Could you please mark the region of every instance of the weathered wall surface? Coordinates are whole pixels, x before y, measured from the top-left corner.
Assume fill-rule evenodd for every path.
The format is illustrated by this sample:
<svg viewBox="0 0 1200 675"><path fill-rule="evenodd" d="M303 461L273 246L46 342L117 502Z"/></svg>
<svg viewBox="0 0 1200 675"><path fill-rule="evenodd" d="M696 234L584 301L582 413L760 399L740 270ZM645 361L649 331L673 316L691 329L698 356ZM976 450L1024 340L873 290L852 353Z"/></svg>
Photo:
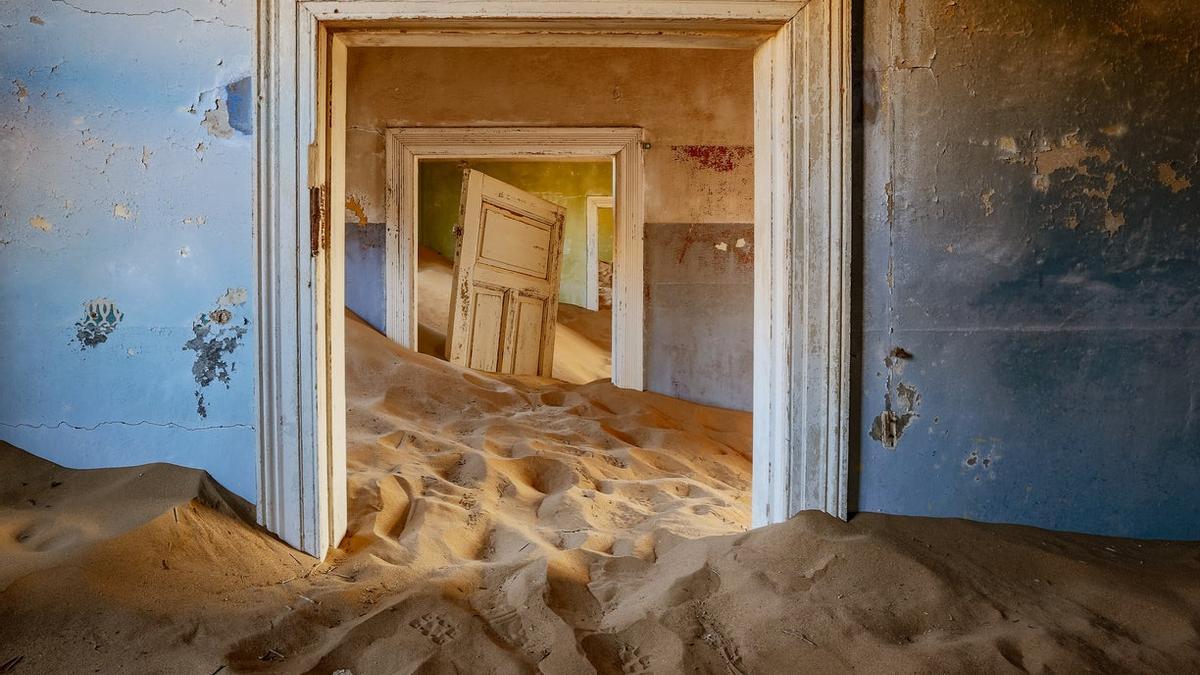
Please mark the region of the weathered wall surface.
<svg viewBox="0 0 1200 675"><path fill-rule="evenodd" d="M753 312L742 309L753 306L753 224L656 224L646 226L646 305L654 308L646 317L646 343L651 346L646 353L647 388L680 398L731 409L750 410L753 402Z"/></svg>
<svg viewBox="0 0 1200 675"><path fill-rule="evenodd" d="M384 222L384 129L393 126L641 126L651 147L645 152L647 241L646 270L674 283L677 295L655 292L647 280L646 383L652 390L732 407L748 408L753 311L752 296L743 292L722 294L720 306L710 306L716 323L697 326L694 313L679 301L680 296L699 297L723 271L706 268L707 258L680 256L668 243L677 231L720 232L737 222L749 231L753 218L753 132L752 55L749 51L636 49L351 49L348 65L349 129L347 147L348 223L363 222L368 229ZM381 279L383 273L347 270L346 274ZM360 244L349 240L348 250Z"/></svg>
<svg viewBox="0 0 1200 675"><path fill-rule="evenodd" d="M0 292L0 438L68 466L85 467L164 461L204 468L240 495L254 499L255 466L251 203L253 11L251 3L54 1L18 0L0 7Z"/></svg>
<svg viewBox="0 0 1200 675"><path fill-rule="evenodd" d="M1200 5L1186 0L1126 0L1108 3L1050 3L1022 0L983 3L922 0L867 0L863 78L864 166L863 310L859 510L971 518L1122 535L1200 538L1200 178Z"/></svg>

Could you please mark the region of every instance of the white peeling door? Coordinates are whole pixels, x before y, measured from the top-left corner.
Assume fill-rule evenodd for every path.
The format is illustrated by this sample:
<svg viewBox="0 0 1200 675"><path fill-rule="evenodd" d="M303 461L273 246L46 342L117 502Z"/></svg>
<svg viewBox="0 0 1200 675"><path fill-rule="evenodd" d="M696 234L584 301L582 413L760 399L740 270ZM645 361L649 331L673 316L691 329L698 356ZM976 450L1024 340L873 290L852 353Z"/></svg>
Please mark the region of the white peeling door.
<svg viewBox="0 0 1200 675"><path fill-rule="evenodd" d="M564 208L468 168L464 171L447 348L449 361L481 371L551 376L561 263Z"/></svg>

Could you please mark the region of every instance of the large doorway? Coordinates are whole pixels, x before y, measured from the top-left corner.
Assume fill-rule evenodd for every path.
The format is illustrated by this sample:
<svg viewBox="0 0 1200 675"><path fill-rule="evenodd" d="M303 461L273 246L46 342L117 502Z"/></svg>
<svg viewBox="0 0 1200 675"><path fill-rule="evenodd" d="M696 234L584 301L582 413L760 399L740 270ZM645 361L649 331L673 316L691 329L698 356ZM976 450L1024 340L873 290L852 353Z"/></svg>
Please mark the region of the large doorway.
<svg viewBox="0 0 1200 675"><path fill-rule="evenodd" d="M609 7L549 2L457 9L455 18L427 3L335 3L304 4L283 1L265 8L258 81L267 83L258 116L260 208L258 233L260 288L260 521L296 546L320 554L345 531L345 434L340 352L344 331L340 316L343 213L328 206L345 200L345 57L348 46L476 45L528 46L534 44L735 48L754 50L755 146L763 151L754 157L755 218L754 421L754 523L776 522L803 508L819 508L844 517L846 511L849 199L849 5L841 1L713 3L632 3L611 16ZM380 21L408 20L400 30L391 30ZM496 20L517 18L526 23L506 26Z"/></svg>

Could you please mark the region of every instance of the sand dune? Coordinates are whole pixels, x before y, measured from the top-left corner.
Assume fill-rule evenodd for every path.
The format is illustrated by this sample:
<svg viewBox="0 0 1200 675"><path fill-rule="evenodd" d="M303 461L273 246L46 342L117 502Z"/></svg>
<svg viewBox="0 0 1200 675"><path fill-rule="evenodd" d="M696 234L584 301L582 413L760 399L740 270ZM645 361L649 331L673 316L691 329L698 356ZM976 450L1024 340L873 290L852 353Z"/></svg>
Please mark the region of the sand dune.
<svg viewBox="0 0 1200 675"><path fill-rule="evenodd" d="M239 503L197 471L162 465L94 471L69 471L0 444L0 672L309 673L505 673L1188 672L1200 670L1200 545L1129 541L957 521L863 514L844 524L819 514L803 514L786 523L747 532L749 416L593 384L579 387L539 379L490 377L398 349L359 322L349 321L350 535L324 562L295 553L241 519Z"/></svg>

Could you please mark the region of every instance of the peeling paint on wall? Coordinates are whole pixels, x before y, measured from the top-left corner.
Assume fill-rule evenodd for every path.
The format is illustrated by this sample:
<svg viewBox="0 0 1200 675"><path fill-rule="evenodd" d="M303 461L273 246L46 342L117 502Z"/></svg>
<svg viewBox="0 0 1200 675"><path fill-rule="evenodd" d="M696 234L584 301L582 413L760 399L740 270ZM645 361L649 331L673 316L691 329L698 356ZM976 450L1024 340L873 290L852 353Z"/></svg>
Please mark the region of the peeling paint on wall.
<svg viewBox="0 0 1200 675"><path fill-rule="evenodd" d="M1191 187L1192 185L1191 180L1186 177L1179 175L1173 166L1169 163L1164 162L1157 165L1158 176L1161 184L1170 189L1173 193L1177 194Z"/></svg>
<svg viewBox="0 0 1200 675"><path fill-rule="evenodd" d="M245 303L247 299L246 288L229 289L218 298L215 308L199 315L192 323L193 337L184 344L183 349L196 352L191 374L199 388L194 392L197 412L201 418L208 417L204 390L217 381L229 388L232 375L236 370L237 364L231 358L248 331L249 319L244 317L236 323L233 308Z"/></svg>
<svg viewBox="0 0 1200 675"><path fill-rule="evenodd" d="M857 505L860 510L998 521L1127 536L1200 537L1200 473L1176 470L1196 463L1200 440L1194 363L1200 363L1200 219L1199 69L1200 4L1186 0L1131 0L1114 3L956 2L905 0L905 15L897 17L896 1L867 0L862 19L862 313L861 354L888 354L896 343L919 355L905 370L872 368L869 355L859 362L860 460ZM936 72L907 67L927 64L936 52Z"/></svg>
<svg viewBox="0 0 1200 675"><path fill-rule="evenodd" d="M366 199L353 195L349 195L346 199L346 209L353 215L353 221L360 227L366 227L369 223L367 214L363 204Z"/></svg>
<svg viewBox="0 0 1200 675"><path fill-rule="evenodd" d="M888 372L883 411L874 419L869 434L885 448L895 449L907 428L919 417L917 410L921 402L921 395L915 387L899 380L907 362L913 358L912 354L902 347L895 347L884 361Z"/></svg>
<svg viewBox="0 0 1200 675"><path fill-rule="evenodd" d="M737 145L671 145L676 161L687 162L705 170L720 172L731 172L753 159L753 146Z"/></svg>
<svg viewBox="0 0 1200 675"><path fill-rule="evenodd" d="M123 313L112 299L104 298L97 298L84 303L85 312L83 317L75 323L75 340L80 344L80 349L93 348L107 341L109 335L113 332L124 317Z"/></svg>

